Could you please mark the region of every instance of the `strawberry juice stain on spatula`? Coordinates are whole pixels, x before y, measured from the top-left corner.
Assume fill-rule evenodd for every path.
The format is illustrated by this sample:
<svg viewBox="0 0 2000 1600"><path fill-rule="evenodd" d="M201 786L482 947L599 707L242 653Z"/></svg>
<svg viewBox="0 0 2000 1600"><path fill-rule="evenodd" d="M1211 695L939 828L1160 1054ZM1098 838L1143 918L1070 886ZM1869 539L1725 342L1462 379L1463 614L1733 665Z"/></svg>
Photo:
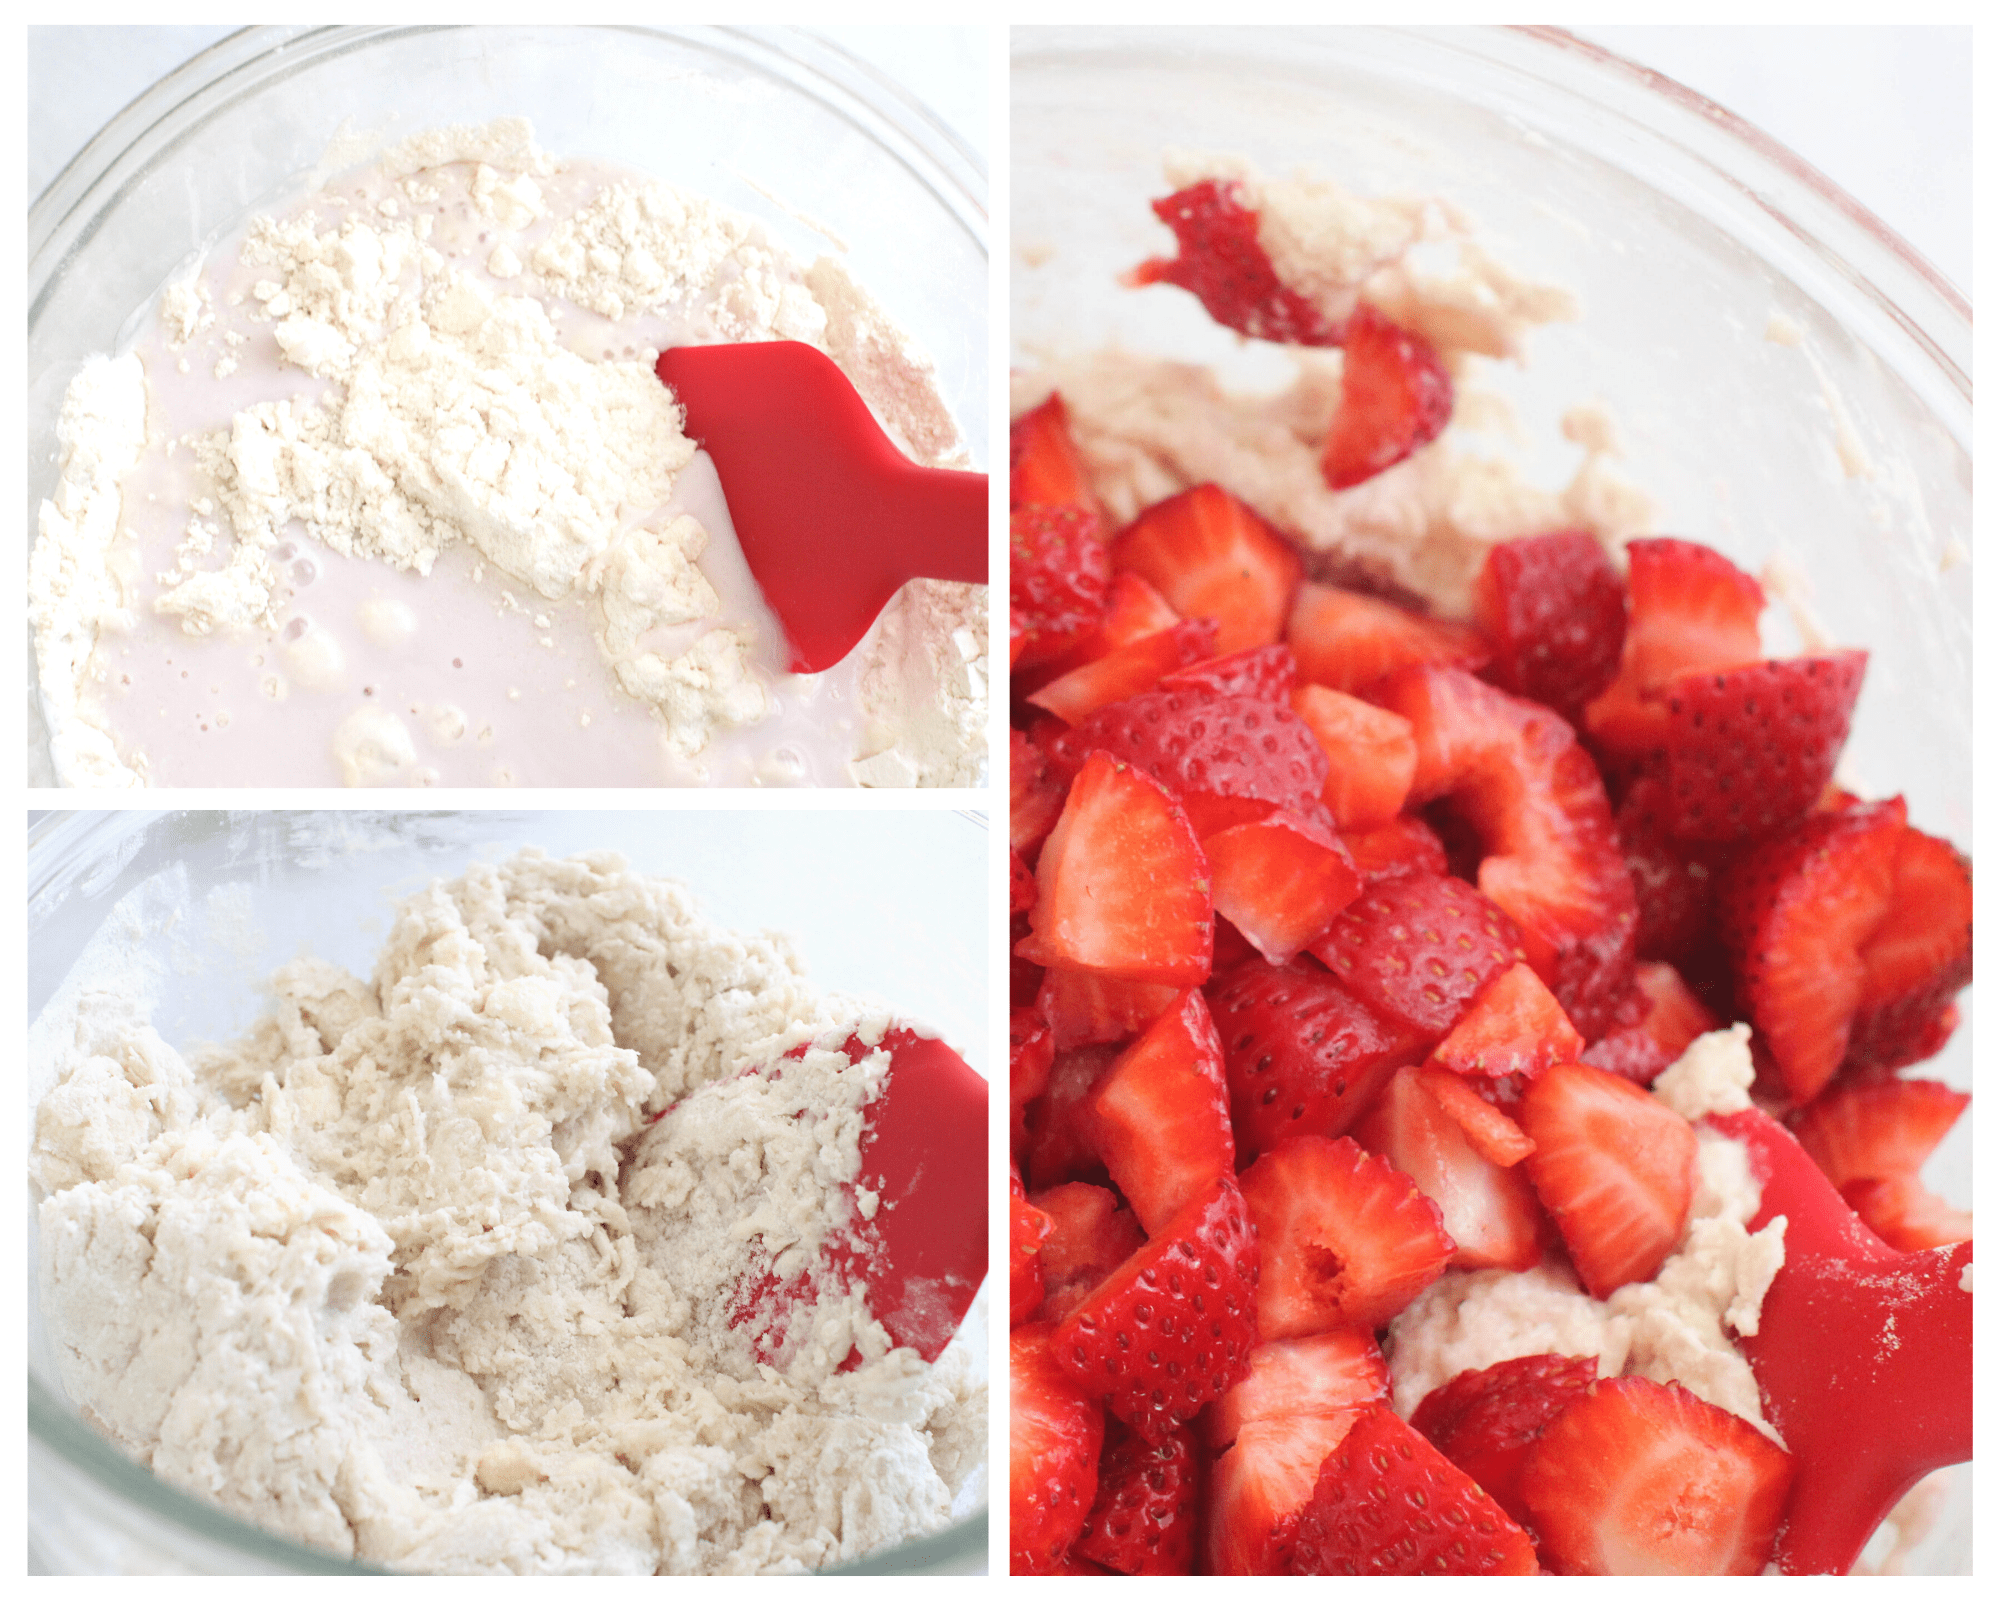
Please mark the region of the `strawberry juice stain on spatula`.
<svg viewBox="0 0 2000 1600"><path fill-rule="evenodd" d="M655 370L686 410L685 430L713 459L746 564L785 632L793 673L823 672L846 656L903 584L915 576L984 584L988 577L988 488L985 474L918 467L890 441L838 365L804 342L772 342L679 347L660 354Z"/></svg>
<svg viewBox="0 0 2000 1600"><path fill-rule="evenodd" d="M1785 1260L1763 1302L1757 1334L1739 1341L1761 1389L1767 1415L1794 1456L1796 1472L1773 1560L1785 1574L1847 1573L1884 1515L1927 1473L1972 1457L1972 1294L1960 1284L1972 1258L1972 1243L1905 1253L1888 1246L1863 1225L1792 1135L1766 1114L1751 1110L1710 1117L1711 1125L1746 1145L1763 1197L1752 1230L1785 1215Z"/></svg>

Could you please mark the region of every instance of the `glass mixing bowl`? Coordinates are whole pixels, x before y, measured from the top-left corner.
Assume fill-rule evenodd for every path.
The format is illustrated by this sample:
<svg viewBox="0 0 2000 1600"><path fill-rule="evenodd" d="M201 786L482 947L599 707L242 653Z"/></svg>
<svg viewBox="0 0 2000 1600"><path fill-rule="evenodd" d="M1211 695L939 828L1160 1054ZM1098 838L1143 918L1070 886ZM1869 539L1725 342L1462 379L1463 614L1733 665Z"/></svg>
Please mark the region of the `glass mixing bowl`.
<svg viewBox="0 0 2000 1600"><path fill-rule="evenodd" d="M844 264L936 363L940 390L979 465L984 461L988 423L986 173L978 157L908 95L834 45L780 28L275 27L243 29L156 84L112 121L30 207L28 223L28 529L57 478L56 421L67 384L89 354L116 351L136 334L145 309L176 269L252 214L294 193L339 133L399 137L433 126L526 114L546 150L622 164L705 195L759 221L793 255L808 262L841 239ZM54 783L30 648L27 742L30 784Z"/></svg>
<svg viewBox="0 0 2000 1600"><path fill-rule="evenodd" d="M371 970L395 901L432 880L533 843L553 855L614 848L640 870L681 880L719 927L789 933L812 980L826 989L884 996L902 1013L925 1020L988 1077L987 826L981 813L945 812L675 810L564 812L72 812L46 815L30 828L28 851L28 1013L32 1024L79 961L102 959L108 943L127 956L158 958L171 975L153 1017L172 1044L237 1037L263 1009L259 980L304 948L364 975ZM37 1571L85 1574L348 1572L368 1570L267 1534L167 1484L114 1450L65 1399L38 1306L34 1200L28 1210L29 1546ZM980 1468L959 1501L959 1520L940 1533L832 1571L959 1573L986 1569L986 1474ZM985 1350L989 1292L982 1288L966 1329ZM50 1086L29 1069L29 1108Z"/></svg>
<svg viewBox="0 0 2000 1600"><path fill-rule="evenodd" d="M1512 400L1522 423L1519 461L1544 488L1559 488L1577 464L1558 421L1577 402L1600 401L1624 438L1622 469L1658 502L1658 528L1715 545L1753 573L1779 557L1803 575L1810 608L1830 638L1871 652L1843 772L1865 792L1907 795L1913 824L1970 848L1973 818L1971 309L1957 291L1859 205L1757 130L1674 83L1556 30L1018 28L1012 36L1010 338L1014 366L1111 345L1217 366L1227 381L1283 381L1269 349L1247 349L1181 292L1123 289L1119 275L1172 243L1146 203L1164 192L1163 150L1242 155L1270 175L1307 168L1361 193L1441 194L1471 213L1481 242L1514 271L1575 290L1582 320L1534 331L1525 367L1478 380ZM1951 1499L1906 1571L1970 1571L1970 1470L1951 1473ZM1968 1114L1925 1170L1954 1205L1971 1206L1973 1140ZM1957 1038L1920 1073L1970 1088L1973 1022L1969 990ZM1776 604L1766 645L1776 654L1799 648Z"/></svg>

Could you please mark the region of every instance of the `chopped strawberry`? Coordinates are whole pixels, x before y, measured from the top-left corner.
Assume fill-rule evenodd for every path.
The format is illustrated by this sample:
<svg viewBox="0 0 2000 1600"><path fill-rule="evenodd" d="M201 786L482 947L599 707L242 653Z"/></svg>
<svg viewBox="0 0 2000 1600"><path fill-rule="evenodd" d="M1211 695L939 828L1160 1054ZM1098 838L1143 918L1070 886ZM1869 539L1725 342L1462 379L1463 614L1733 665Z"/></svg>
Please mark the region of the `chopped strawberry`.
<svg viewBox="0 0 2000 1600"><path fill-rule="evenodd" d="M1036 1009L1049 1021L1055 1049L1068 1050L1091 1044L1122 1044L1164 1012L1181 992L1180 986L1104 978L1088 972L1051 968L1044 974L1035 998Z"/></svg>
<svg viewBox="0 0 2000 1600"><path fill-rule="evenodd" d="M1150 1236L1169 1224L1187 1203L1235 1171L1235 1148L1230 1126L1220 1042L1199 989L1188 989L1099 1079L1091 1093L1089 1110L1099 1151L1108 1172Z"/></svg>
<svg viewBox="0 0 2000 1600"><path fill-rule="evenodd" d="M1410 800L1417 804L1449 796L1451 807L1478 835L1487 853L1478 868L1478 887L1519 924L1526 957L1587 1041L1601 1035L1630 974L1637 928L1637 903L1600 775L1568 724L1553 712L1505 693L1456 668L1408 668L1375 687L1373 699L1411 720L1419 752Z"/></svg>
<svg viewBox="0 0 2000 1600"><path fill-rule="evenodd" d="M1519 963L1489 983L1432 1053L1434 1062L1457 1073L1494 1079L1514 1076L1524 1085L1558 1062L1580 1060L1584 1042L1548 989L1526 963Z"/></svg>
<svg viewBox="0 0 2000 1600"><path fill-rule="evenodd" d="M1243 1196L1255 1223L1261 1254L1256 1323L1265 1338L1281 1339L1326 1332L1345 1326L1375 1328L1384 1324L1441 1274L1454 1253L1435 1204L1421 1194L1410 1178L1350 1140L1302 1136L1283 1141L1262 1155L1242 1176Z"/></svg>
<svg viewBox="0 0 2000 1600"><path fill-rule="evenodd" d="M1326 319L1308 299L1282 284L1257 235L1257 214L1244 204L1239 185L1207 178L1151 204L1156 216L1173 231L1178 249L1176 258L1149 258L1125 279L1133 287L1166 282L1195 294L1212 320L1249 337L1294 345L1324 346L1340 344L1344 326Z"/></svg>
<svg viewBox="0 0 2000 1600"><path fill-rule="evenodd" d="M1010 1570L1017 1575L1054 1571L1079 1533L1095 1497L1104 1424L1102 1408L1071 1384L1052 1353L1049 1330L1031 1326L1014 1330L1009 1345L1010 1407Z"/></svg>
<svg viewBox="0 0 2000 1600"><path fill-rule="evenodd" d="M1079 1555L1127 1575L1185 1575L1193 1572L1203 1462L1190 1432L1183 1427L1155 1444L1128 1430L1117 1429L1100 1458L1098 1495L1074 1548Z"/></svg>
<svg viewBox="0 0 2000 1600"><path fill-rule="evenodd" d="M1010 530L1010 614L1023 640L1014 660L1029 664L1053 658L1071 646L1102 615L1110 572L1109 552L1099 537L1097 515L1077 507L1036 505L1012 512Z"/></svg>
<svg viewBox="0 0 2000 1600"><path fill-rule="evenodd" d="M1288 1572L1301 1511L1311 1499L1322 1464L1346 1436L1360 1412L1349 1410L1326 1415L1302 1415L1244 1423L1233 1444L1213 1465L1205 1539L1206 1571L1216 1575L1278 1575Z"/></svg>
<svg viewBox="0 0 2000 1600"><path fill-rule="evenodd" d="M1841 1196L1872 1231L1894 1249L1909 1252L1951 1245L1973 1238L1972 1213L1952 1207L1926 1187L1916 1174L1904 1173L1886 1177L1854 1179L1841 1187Z"/></svg>
<svg viewBox="0 0 2000 1600"><path fill-rule="evenodd" d="M1028 1007L1013 1007L1010 1013L1010 1141L1017 1160L1024 1159L1029 1142L1026 1124L1026 1106L1045 1091L1053 1064L1054 1044L1050 1029L1039 1013Z"/></svg>
<svg viewBox="0 0 2000 1600"><path fill-rule="evenodd" d="M1016 949L1038 965L1080 969L1103 977L1153 983L1198 984L1208 976L1213 914L1205 857L1180 805L1152 778L1098 751L1091 751L1072 787L1060 818L1041 852L1031 936Z"/></svg>
<svg viewBox="0 0 2000 1600"><path fill-rule="evenodd" d="M1371 1330L1350 1327L1301 1338L1268 1340L1253 1348L1243 1378L1201 1415L1202 1438L1213 1450L1228 1448L1244 1425L1305 1415L1334 1415L1389 1398L1390 1379L1381 1348Z"/></svg>
<svg viewBox="0 0 2000 1600"><path fill-rule="evenodd" d="M1284 1138L1303 1133L1334 1137L1347 1131L1392 1072L1421 1055L1427 1039L1416 1031L1378 1016L1318 966L1302 962L1275 969L1259 961L1219 978L1211 988L1211 1008L1222 1039L1232 1113L1240 1158L1264 1153Z"/></svg>
<svg viewBox="0 0 2000 1600"><path fill-rule="evenodd" d="M1268 962L1281 965L1326 932L1335 917L1362 892L1363 882L1340 838L1318 821L1283 809L1262 818L1206 834L1202 843L1210 864L1216 913L1230 921Z"/></svg>
<svg viewBox="0 0 2000 1600"><path fill-rule="evenodd" d="M1013 421L1010 430L1010 510L1030 505L1075 506L1094 513L1099 509L1084 467L1072 439L1066 408L1059 395L1052 395L1045 402Z"/></svg>
<svg viewBox="0 0 2000 1600"><path fill-rule="evenodd" d="M1500 1166L1478 1152L1461 1124L1408 1068L1393 1077L1355 1128L1355 1138L1366 1148L1381 1155L1412 1182L1434 1207L1454 1251L1450 1259L1456 1267L1522 1270L1535 1264L1542 1254L1543 1215L1535 1193L1520 1166Z"/></svg>
<svg viewBox="0 0 2000 1600"><path fill-rule="evenodd" d="M1031 909L1036 896L1036 886L1033 874L1017 852L1010 851L1010 915L1019 915Z"/></svg>
<svg viewBox="0 0 2000 1600"><path fill-rule="evenodd" d="M1635 964L1632 989L1627 1002L1622 1002L1612 1029L1582 1053L1585 1063L1645 1086L1677 1061L1694 1039L1721 1026L1720 1022L1669 963L1640 961Z"/></svg>
<svg viewBox="0 0 2000 1600"><path fill-rule="evenodd" d="M1790 1130L1836 1189L1856 1180L1915 1175L1956 1123L1971 1096L1935 1081L1878 1078L1834 1084L1794 1119Z"/></svg>
<svg viewBox="0 0 2000 1600"><path fill-rule="evenodd" d="M1696 1140L1690 1123L1632 1083L1580 1063L1553 1067L1526 1090L1519 1104L1519 1123L1537 1147L1524 1164L1536 1193L1561 1233L1583 1285L1600 1300L1625 1283L1650 1280L1681 1238L1693 1193Z"/></svg>
<svg viewBox="0 0 2000 1600"><path fill-rule="evenodd" d="M1897 854L1904 828L1904 804L1897 800L1814 814L1790 831L1748 849L1731 862L1718 885L1717 926L1735 975L1737 997L1782 1077L1783 1087L1795 1105L1807 1102L1828 1082L1848 1052L1852 1023L1867 988L1867 970L1860 952L1882 925L1890 906Z"/></svg>
<svg viewBox="0 0 2000 1600"><path fill-rule="evenodd" d="M1021 699L1070 671L1111 654L1139 640L1164 631L1183 620L1155 589L1135 573L1114 571L1106 594L1105 607L1097 623L1080 635L1075 644L1061 656L1043 665L1018 669L1010 676L1014 698Z"/></svg>
<svg viewBox="0 0 2000 1600"><path fill-rule="evenodd" d="M1765 602L1761 585L1713 549L1680 539L1643 539L1627 543L1629 610L1618 674L1607 689L1584 708L1583 725L1600 745L1619 757L1644 756L1660 747L1668 713L1656 693L1668 680L1685 671L1722 671L1759 661L1762 654L1758 620Z"/></svg>
<svg viewBox="0 0 2000 1600"><path fill-rule="evenodd" d="M1659 692L1666 711L1661 769L1664 819L1668 832L1681 839L1731 842L1768 834L1805 816L1826 789L1846 739L1868 659L1864 651L1851 651L1758 662L1726 670L1688 673L1671 678Z"/></svg>
<svg viewBox="0 0 2000 1600"><path fill-rule="evenodd" d="M1211 971L1211 984L1244 962L1249 961L1265 964L1259 951L1225 918L1218 916L1214 924L1214 952Z"/></svg>
<svg viewBox="0 0 2000 1600"><path fill-rule="evenodd" d="M1526 1456L1517 1482L1546 1565L1558 1573L1594 1575L1755 1575L1765 1569L1794 1472L1792 1458L1749 1423L1680 1388L1634 1377L1600 1381L1551 1421Z"/></svg>
<svg viewBox="0 0 2000 1600"><path fill-rule="evenodd" d="M1139 572L1184 617L1214 618L1218 625L1217 653L1227 655L1279 641L1303 570L1298 552L1246 505L1213 484L1202 484L1148 508L1117 539L1110 554L1117 570Z"/></svg>
<svg viewBox="0 0 2000 1600"><path fill-rule="evenodd" d="M1072 1182L1033 1192L1029 1200L1052 1224L1039 1254L1044 1290L1040 1319L1058 1323L1145 1244L1145 1235L1136 1218L1111 1189L1091 1183Z"/></svg>
<svg viewBox="0 0 2000 1600"><path fill-rule="evenodd" d="M1415 742L1407 720L1340 691L1313 683L1298 688L1290 695L1291 708L1313 735L1328 758L1328 777L1321 796L1338 828L1368 831L1396 819L1407 796L1416 765Z"/></svg>
<svg viewBox="0 0 2000 1600"><path fill-rule="evenodd" d="M1848 1066L1889 1070L1920 1061L1941 1048L1951 1029L1939 1025L1972 973L1972 891L1970 862L1948 842L1906 827L1898 844L1889 908L1880 926L1859 950L1866 974L1845 1057Z"/></svg>
<svg viewBox="0 0 2000 1600"><path fill-rule="evenodd" d="M1441 877L1447 873L1447 856L1437 833L1419 817L1404 815L1373 829L1348 833L1343 837L1358 868L1371 888L1384 879L1412 872Z"/></svg>
<svg viewBox="0 0 2000 1600"><path fill-rule="evenodd" d="M1059 758L1099 749L1151 775L1186 804L1199 832L1259 818L1275 808L1312 813L1325 782L1326 760L1314 739L1288 708L1250 697L1155 690L1106 707L1074 727L1059 740Z"/></svg>
<svg viewBox="0 0 2000 1600"><path fill-rule="evenodd" d="M1018 729L1010 729L1010 847L1024 858L1029 858L1056 823L1067 791L1061 779L1050 772L1045 754Z"/></svg>
<svg viewBox="0 0 2000 1600"><path fill-rule="evenodd" d="M1675 839L1666 827L1664 782L1656 776L1642 776L1630 785L1616 811L1615 822L1619 845L1633 880L1639 915L1635 949L1638 958L1683 963L1713 943L1713 905L1716 874L1728 857L1727 849Z"/></svg>
<svg viewBox="0 0 2000 1600"><path fill-rule="evenodd" d="M1019 1172L1016 1168L1010 1172L1010 1261L1009 1294L1010 1322L1016 1326L1032 1315L1042 1302L1044 1288L1038 1255L1052 1226L1050 1219L1027 1201Z"/></svg>
<svg viewBox="0 0 2000 1600"><path fill-rule="evenodd" d="M1420 335L1398 326L1365 302L1358 304L1345 327L1341 396L1322 454L1321 471L1328 485L1337 491L1354 487L1408 457L1413 451L1434 440L1452 418L1453 381L1434 347Z"/></svg>
<svg viewBox="0 0 2000 1600"><path fill-rule="evenodd" d="M1538 1571L1532 1540L1482 1488L1383 1403L1360 1412L1352 1429L1324 1462L1311 1499L1300 1515L1290 1569L1293 1574L1359 1576L1530 1575Z"/></svg>
<svg viewBox="0 0 2000 1600"><path fill-rule="evenodd" d="M1507 914L1471 886L1453 878L1413 872L1375 883L1339 917L1326 935L1309 948L1353 993L1378 1012L1435 1041L1449 1031L1488 984L1523 959L1522 934Z"/></svg>
<svg viewBox="0 0 2000 1600"><path fill-rule="evenodd" d="M1353 694L1402 667L1418 664L1453 665L1476 671L1490 659L1490 648L1475 628L1423 615L1382 599L1310 581L1300 584L1284 634L1296 657L1301 681Z"/></svg>
<svg viewBox="0 0 2000 1600"><path fill-rule="evenodd" d="M1457 1072L1425 1064L1414 1071L1414 1078L1459 1126L1474 1150L1496 1167L1513 1167L1532 1153L1535 1146L1513 1118L1481 1093L1472 1080Z"/></svg>
<svg viewBox="0 0 2000 1600"><path fill-rule="evenodd" d="M1097 1045L1055 1052L1044 1092L1025 1106L1027 1164L1024 1172L1032 1189L1041 1189L1075 1177L1099 1177L1103 1171L1085 1104L1091 1088L1120 1052L1112 1046Z"/></svg>
<svg viewBox="0 0 2000 1600"><path fill-rule="evenodd" d="M1586 531L1567 530L1508 541L1490 548L1475 587L1475 619L1494 650L1489 675L1500 688L1551 707L1573 723L1581 719L1582 707L1608 687L1617 672L1625 635L1625 586L1598 537Z"/></svg>
<svg viewBox="0 0 2000 1600"><path fill-rule="evenodd" d="M1053 1350L1075 1384L1103 1399L1112 1412L1149 1439L1161 1439L1234 1384L1257 1337L1256 1308L1260 1249L1243 1196L1233 1180L1225 1178L1189 1205L1065 1316L1054 1337Z"/></svg>
<svg viewBox="0 0 2000 1600"><path fill-rule="evenodd" d="M1280 705L1289 704L1297 681L1296 662L1288 646L1281 644L1267 644L1216 657L1173 671L1160 680L1158 687L1166 691L1185 691L1249 697Z"/></svg>
<svg viewBox="0 0 2000 1600"><path fill-rule="evenodd" d="M1069 670L1026 695L1026 701L1073 725L1082 721L1093 712L1150 689L1164 673L1214 654L1216 629L1212 619L1191 619L1159 632L1147 634Z"/></svg>
<svg viewBox="0 0 2000 1600"><path fill-rule="evenodd" d="M1425 1395L1410 1419L1411 1425L1492 1496L1508 1515L1521 1524L1530 1520L1517 1490L1521 1467L1529 1449L1556 1417L1597 1380L1597 1358L1538 1354L1515 1358L1481 1369L1466 1371Z"/></svg>

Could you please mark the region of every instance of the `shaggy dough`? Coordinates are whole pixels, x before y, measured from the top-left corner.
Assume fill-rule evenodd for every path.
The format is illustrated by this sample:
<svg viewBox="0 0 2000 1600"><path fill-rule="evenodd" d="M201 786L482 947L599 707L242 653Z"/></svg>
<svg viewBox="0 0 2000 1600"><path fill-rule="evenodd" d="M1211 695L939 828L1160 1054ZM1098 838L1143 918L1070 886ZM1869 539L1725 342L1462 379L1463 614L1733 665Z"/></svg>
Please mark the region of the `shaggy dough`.
<svg viewBox="0 0 2000 1600"><path fill-rule="evenodd" d="M610 854L556 861L532 851L427 889L403 905L369 982L310 957L279 969L273 1010L240 1042L179 1055L139 1016L133 993L99 989L79 997L60 1079L38 1109L32 1171L41 1188L41 1295L69 1395L114 1439L164 1477L278 1533L380 1564L431 1572L754 1573L812 1568L936 1530L985 1455L985 1376L961 1340L932 1365L889 1343L858 1290L804 1296L781 1325L745 1311L746 1284L799 1277L836 1232L868 1242L854 1199L864 1109L885 1081L886 1051L850 1062L839 1043L880 1044L891 1017L811 988L782 942L712 928L678 885L632 874Z"/></svg>

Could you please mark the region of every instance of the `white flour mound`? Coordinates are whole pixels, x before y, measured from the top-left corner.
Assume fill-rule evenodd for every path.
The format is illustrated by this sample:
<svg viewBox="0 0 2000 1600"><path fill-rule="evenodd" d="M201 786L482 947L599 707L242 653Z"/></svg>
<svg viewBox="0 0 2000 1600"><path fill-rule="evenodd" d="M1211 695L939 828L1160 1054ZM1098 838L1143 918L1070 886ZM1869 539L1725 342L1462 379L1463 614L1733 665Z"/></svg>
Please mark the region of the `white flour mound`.
<svg viewBox="0 0 2000 1600"><path fill-rule="evenodd" d="M889 1343L859 1290L802 1295L783 1327L743 1310L747 1282L799 1279L829 1237L867 1238L854 1198L864 1108L881 1089L890 1058L879 1049L850 1063L841 1042L878 1046L892 1019L805 984L782 944L706 925L678 885L632 874L611 854L552 861L533 851L420 892L403 906L368 982L308 957L274 975L275 1009L241 1041L180 1056L138 1014L134 989L84 991L49 1035L61 1075L39 1108L31 1170L41 1189L41 1294L68 1394L118 1444L165 1478L275 1532L378 1564L445 1573L762 1573L813 1568L937 1530L985 1455L985 1379L961 1340L932 1365Z"/></svg>

